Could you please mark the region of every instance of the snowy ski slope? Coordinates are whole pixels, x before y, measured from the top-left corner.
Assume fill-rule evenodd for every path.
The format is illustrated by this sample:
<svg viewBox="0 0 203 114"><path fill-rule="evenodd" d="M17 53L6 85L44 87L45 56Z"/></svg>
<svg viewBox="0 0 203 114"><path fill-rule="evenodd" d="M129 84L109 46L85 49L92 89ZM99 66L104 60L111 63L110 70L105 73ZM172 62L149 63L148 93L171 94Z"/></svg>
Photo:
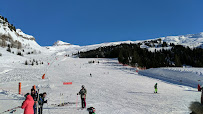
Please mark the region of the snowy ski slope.
<svg viewBox="0 0 203 114"><path fill-rule="evenodd" d="M177 85L159 80L139 75L135 71L135 69L127 66L119 65L116 59L82 59L69 57L65 57L64 51L50 55L43 55L44 60L50 63L50 65L46 64L39 66L26 66L19 63L1 66L0 81L0 100L1 98L0 110L1 112L20 105L24 101L23 95L17 95L18 87L18 83L22 82L22 93L25 94L30 91L32 86L36 85L40 88L40 92L47 92L48 105L44 104L44 114L64 114L68 113L73 114L88 114L87 110L77 110L80 106L80 99L78 95L78 103L76 103L77 99L76 93L81 89L81 85L85 85L87 92L87 107L92 106L96 108L96 114L188 114L189 112L188 107L191 101L200 101L200 94L197 89L185 86ZM154 89L153 87L155 83L158 83L158 94L153 93ZM64 103L71 102L69 105L58 107L54 104ZM99 63L90 64L87 62L92 60L99 61ZM15 113L19 114L23 113L23 109L17 109ZM63 85L63 82L72 82L72 85ZM46 72L45 80L41 80L41 76ZM39 55L35 57L41 58L43 57ZM92 77L89 76L91 72Z"/></svg>

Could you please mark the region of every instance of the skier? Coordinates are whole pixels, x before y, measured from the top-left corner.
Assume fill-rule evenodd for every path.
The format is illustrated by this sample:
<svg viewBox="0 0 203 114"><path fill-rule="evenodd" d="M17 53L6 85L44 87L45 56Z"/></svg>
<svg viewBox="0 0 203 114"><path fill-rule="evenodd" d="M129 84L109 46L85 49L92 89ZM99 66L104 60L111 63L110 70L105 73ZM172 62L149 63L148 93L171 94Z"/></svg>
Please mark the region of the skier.
<svg viewBox="0 0 203 114"><path fill-rule="evenodd" d="M31 95L28 94L25 101L23 103L21 107L23 110L24 108L24 114L34 114L33 105L34 105L34 101Z"/></svg>
<svg viewBox="0 0 203 114"><path fill-rule="evenodd" d="M42 114L43 110L43 104L48 102L47 101L47 99L45 102L45 98L47 94L46 93L45 91L43 94L39 94L39 106L40 106L39 110L39 114Z"/></svg>
<svg viewBox="0 0 203 114"><path fill-rule="evenodd" d="M76 94L81 96L81 102L82 108L86 108L86 98L87 90L86 90L84 85L82 85L82 89L79 91L80 92Z"/></svg>
<svg viewBox="0 0 203 114"><path fill-rule="evenodd" d="M34 113L35 114L36 114L37 106L37 101L38 95L34 88L32 88L31 91L31 95L34 101L34 107L33 105Z"/></svg>
<svg viewBox="0 0 203 114"><path fill-rule="evenodd" d="M155 93L157 93L157 82L154 86L155 90L154 94Z"/></svg>

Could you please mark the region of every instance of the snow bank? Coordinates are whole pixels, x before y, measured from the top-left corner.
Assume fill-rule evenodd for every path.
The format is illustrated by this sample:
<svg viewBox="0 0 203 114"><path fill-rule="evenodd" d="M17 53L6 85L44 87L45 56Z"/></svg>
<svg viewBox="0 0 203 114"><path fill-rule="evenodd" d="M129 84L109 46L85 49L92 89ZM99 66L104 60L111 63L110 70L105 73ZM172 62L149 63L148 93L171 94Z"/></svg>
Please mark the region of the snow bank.
<svg viewBox="0 0 203 114"><path fill-rule="evenodd" d="M176 84L188 86L196 88L198 84L199 82L200 84L199 80L203 80L203 76L199 75L198 73L182 71L166 69L164 68L151 68L151 69L140 71L139 70L139 74L145 76L158 79L168 82Z"/></svg>

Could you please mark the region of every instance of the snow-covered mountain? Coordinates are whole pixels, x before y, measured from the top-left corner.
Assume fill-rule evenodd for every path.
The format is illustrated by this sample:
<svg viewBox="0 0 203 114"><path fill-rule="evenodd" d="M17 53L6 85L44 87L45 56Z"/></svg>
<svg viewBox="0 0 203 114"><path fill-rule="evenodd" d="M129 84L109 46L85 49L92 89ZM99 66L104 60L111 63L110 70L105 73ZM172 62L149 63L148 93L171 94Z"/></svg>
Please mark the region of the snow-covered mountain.
<svg viewBox="0 0 203 114"><path fill-rule="evenodd" d="M58 40L59 41L55 42L53 46L68 46L72 44L69 43Z"/></svg>
<svg viewBox="0 0 203 114"><path fill-rule="evenodd" d="M181 35L177 36L172 36L160 37L163 41L169 43L173 43L177 45L178 43L178 45L182 45L187 46L191 48L200 47L202 47L203 43L203 32L196 34Z"/></svg>
<svg viewBox="0 0 203 114"><path fill-rule="evenodd" d="M5 39L6 43L7 44L11 44L13 42L17 42L17 41L21 43L22 47L23 48L28 47L33 48L37 50L40 50L41 46L36 42L34 37L30 35L28 35L24 33L19 29L16 29L16 31L10 29L9 26L10 25L7 21L6 23L0 23L0 43L4 41ZM5 22L1 19L0 20L1 22Z"/></svg>
<svg viewBox="0 0 203 114"><path fill-rule="evenodd" d="M98 44L96 44L84 46L73 45L59 40L60 41L55 42L53 46L48 46L44 47L39 45L35 40L35 38L31 35L25 34L22 30L18 29L15 30L11 29L13 25L12 25L1 18L0 17L0 47L2 47L1 45L4 44L6 45L3 47L7 47L7 45L13 45L13 43L16 48L20 47L18 46L20 43L21 50L25 50L24 55L27 55L27 53L32 52L40 53L43 52L45 53L51 51L49 52L55 53L63 51L67 52L67 51L71 50L72 53L76 53L82 51L86 51L95 49L101 47L108 46L112 46L119 45L123 43L130 44L134 44L141 43L140 47L142 48L146 48L151 51L162 49L171 49L171 48L170 44L181 45L187 46L191 48L199 47L203 47L203 32L196 34L192 34L175 36L171 36L161 37L153 39L136 41L126 41L110 42ZM162 47L163 42L164 43L168 44L167 45L166 47ZM15 51L18 49L11 49Z"/></svg>
<svg viewBox="0 0 203 114"><path fill-rule="evenodd" d="M93 49L106 46L112 46L119 45L123 43L129 44L132 43L130 44L142 43L141 48L148 48L150 49L157 48L158 49L163 47L156 47L156 44L155 42L154 44L155 46L154 47L150 47L144 44L147 42L151 43L151 41L161 41L157 43L157 44L159 43L163 44L163 42L166 42L169 46L172 43L176 45L181 45L191 47L189 48L203 47L203 32L200 33L196 34L191 34L175 36L171 36L161 37L153 39L144 40L134 41L127 41L111 42L98 44L86 46L82 46L84 47L88 47L90 50ZM85 49L82 49L82 51L86 51L87 48L83 48Z"/></svg>

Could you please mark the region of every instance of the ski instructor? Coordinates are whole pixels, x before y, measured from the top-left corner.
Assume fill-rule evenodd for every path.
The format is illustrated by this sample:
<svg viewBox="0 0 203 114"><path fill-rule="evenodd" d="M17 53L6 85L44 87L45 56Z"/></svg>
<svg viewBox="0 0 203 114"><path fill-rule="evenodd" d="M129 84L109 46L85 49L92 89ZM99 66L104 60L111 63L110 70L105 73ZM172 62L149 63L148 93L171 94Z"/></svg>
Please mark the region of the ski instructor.
<svg viewBox="0 0 203 114"><path fill-rule="evenodd" d="M82 89L79 91L80 92L76 94L81 96L81 102L82 108L85 108L86 106L86 98L87 90L86 90L84 85L82 85Z"/></svg>

